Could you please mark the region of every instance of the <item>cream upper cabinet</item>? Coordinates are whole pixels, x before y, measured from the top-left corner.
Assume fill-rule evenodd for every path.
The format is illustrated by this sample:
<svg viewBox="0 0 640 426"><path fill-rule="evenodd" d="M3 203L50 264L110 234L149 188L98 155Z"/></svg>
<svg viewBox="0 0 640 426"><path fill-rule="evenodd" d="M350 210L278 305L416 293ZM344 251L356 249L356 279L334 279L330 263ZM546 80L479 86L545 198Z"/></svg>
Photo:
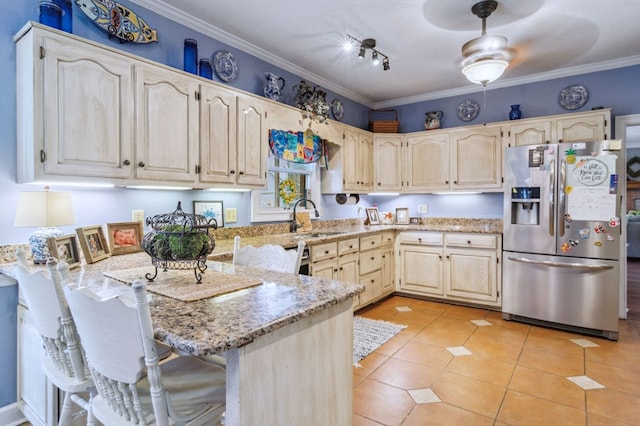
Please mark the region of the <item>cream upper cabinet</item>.
<svg viewBox="0 0 640 426"><path fill-rule="evenodd" d="M505 125L507 140L507 146L514 147L528 145L542 145L550 143L553 139L552 132L552 123L548 120L528 120L525 122L520 122L520 120L516 120Z"/></svg>
<svg viewBox="0 0 640 426"><path fill-rule="evenodd" d="M449 189L451 176L450 160L451 156L450 131L426 131L412 134L407 136L404 154L404 160L405 190L409 192L426 192Z"/></svg>
<svg viewBox="0 0 640 426"><path fill-rule="evenodd" d="M374 157L375 191L401 191L403 186L402 175L403 162L402 159L404 136L397 134L388 135L378 134L374 134Z"/></svg>
<svg viewBox="0 0 640 426"><path fill-rule="evenodd" d="M452 131L452 189L465 190L469 189L502 190L502 133L499 125L492 125Z"/></svg>
<svg viewBox="0 0 640 426"><path fill-rule="evenodd" d="M373 191L373 137L372 133L357 130L352 128L349 128L344 131L342 167L343 165L343 187L344 191L352 191L356 192L367 191Z"/></svg>
<svg viewBox="0 0 640 426"><path fill-rule="evenodd" d="M555 120L556 124L557 134L556 138L557 142L590 141L596 141L610 138L611 133L610 130L610 109L602 109L567 117L559 117Z"/></svg>
<svg viewBox="0 0 640 426"><path fill-rule="evenodd" d="M117 181L131 176L133 159L133 65L127 59L110 54L100 49L43 29L34 27L19 38L16 45L17 77L17 91L18 181L51 180L76 176L102 178L113 178Z"/></svg>
<svg viewBox="0 0 640 426"><path fill-rule="evenodd" d="M268 138L267 113L268 103L252 96L239 94L237 98L237 171L236 183L242 185L263 187L266 183L266 177Z"/></svg>
<svg viewBox="0 0 640 426"><path fill-rule="evenodd" d="M211 183L235 183L237 164L236 141L236 111L237 105L235 93L224 88L210 85L202 85L200 91L200 182Z"/></svg>
<svg viewBox="0 0 640 426"><path fill-rule="evenodd" d="M169 70L144 64L140 64L136 69L136 157L135 178L152 180L194 182L197 177L199 134L199 104L198 99L199 85L197 80Z"/></svg>

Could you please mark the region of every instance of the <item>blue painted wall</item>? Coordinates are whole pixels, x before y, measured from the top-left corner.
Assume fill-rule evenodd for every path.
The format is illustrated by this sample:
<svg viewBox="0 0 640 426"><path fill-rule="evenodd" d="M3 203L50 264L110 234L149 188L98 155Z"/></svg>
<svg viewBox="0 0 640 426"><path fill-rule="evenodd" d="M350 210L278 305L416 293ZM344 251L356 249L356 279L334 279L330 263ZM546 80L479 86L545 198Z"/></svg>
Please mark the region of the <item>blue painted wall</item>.
<svg viewBox="0 0 640 426"><path fill-rule="evenodd" d="M570 84L583 84L590 90L590 100L581 110L597 106L612 107L614 116L640 112L640 87L637 83L640 72L640 66L636 66L508 88L486 90L486 106L475 121L466 124L456 117L456 107L464 99L474 99L483 106L482 92L402 106L397 108L402 132L423 130L424 112L435 110L444 111L443 127L507 120L510 104L521 103L524 117L563 113L557 102L558 91ZM286 81L282 102L292 104L292 87L300 81L300 77L265 62L126 1L119 0L137 12L159 33L159 43L149 45L121 44L115 39L111 40L79 11L74 11L73 26L76 35L181 69L182 65L183 39L197 38L200 57L209 56L221 49L232 51L240 67L239 78L229 86L262 95L265 71L283 76ZM0 60L4 65L0 70L0 145L0 245L24 243L32 229L12 227L18 191L33 190L33 186L16 184L16 95L15 45L12 38L28 20L38 20L36 9L40 0L4 1L0 7ZM193 200L222 200L225 207L238 207L238 226L250 223L250 193L187 191L164 191L113 189L104 190L72 189L78 226L130 220L131 209L143 209L147 216L173 211L179 199L187 211ZM377 204L381 210L395 211L395 207L409 207L410 216L417 216L417 203L429 204L429 216L488 217L501 217L502 194L481 194L477 195L406 195L397 197L363 196L360 205L339 206L332 195L323 196L324 218L348 218L357 216L358 208ZM1 332L0 341L5 342L0 349L0 408L15 401L15 364L10 355L15 353L15 337ZM329 91L327 100L342 99L345 106L344 122L358 127L367 128L368 108ZM3 311L3 319L15 323L15 310ZM0 305L13 302L0 294ZM70 233L75 231L73 226L61 229Z"/></svg>

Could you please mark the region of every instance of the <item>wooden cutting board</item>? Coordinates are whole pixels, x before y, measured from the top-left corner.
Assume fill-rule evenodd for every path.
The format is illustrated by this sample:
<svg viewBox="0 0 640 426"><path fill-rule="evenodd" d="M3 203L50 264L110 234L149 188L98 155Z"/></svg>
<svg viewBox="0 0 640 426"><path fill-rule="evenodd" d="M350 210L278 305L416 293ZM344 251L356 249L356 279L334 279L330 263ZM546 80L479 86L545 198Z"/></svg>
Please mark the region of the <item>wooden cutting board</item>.
<svg viewBox="0 0 640 426"><path fill-rule="evenodd" d="M296 215L296 223L300 225L300 227L296 229L299 232L308 232L312 230L312 225L309 212L297 212Z"/></svg>

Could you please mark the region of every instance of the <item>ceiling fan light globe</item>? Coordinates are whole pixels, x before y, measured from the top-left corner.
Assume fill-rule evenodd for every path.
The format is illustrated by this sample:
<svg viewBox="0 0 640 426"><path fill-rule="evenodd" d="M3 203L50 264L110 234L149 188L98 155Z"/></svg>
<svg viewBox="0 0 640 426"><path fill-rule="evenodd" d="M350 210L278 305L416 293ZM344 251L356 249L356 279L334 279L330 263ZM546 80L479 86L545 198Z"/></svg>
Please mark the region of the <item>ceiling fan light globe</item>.
<svg viewBox="0 0 640 426"><path fill-rule="evenodd" d="M475 84L485 85L499 78L508 66L508 62L500 59L483 59L465 66L462 70L462 72L469 81Z"/></svg>

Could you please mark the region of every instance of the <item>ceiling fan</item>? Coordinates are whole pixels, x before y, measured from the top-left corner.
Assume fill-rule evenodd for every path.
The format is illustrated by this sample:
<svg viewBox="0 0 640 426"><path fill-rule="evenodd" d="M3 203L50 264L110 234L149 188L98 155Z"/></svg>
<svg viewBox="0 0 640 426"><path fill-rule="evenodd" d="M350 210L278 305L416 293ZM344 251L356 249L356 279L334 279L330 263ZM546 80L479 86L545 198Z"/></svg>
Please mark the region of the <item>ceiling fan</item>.
<svg viewBox="0 0 640 426"><path fill-rule="evenodd" d="M482 20L482 35L465 43L462 47L462 72L472 83L485 85L493 81L500 77L509 64L511 57L507 47L507 40L504 36L486 34L486 20L497 8L499 2L492 0L484 0L472 5L471 12Z"/></svg>

